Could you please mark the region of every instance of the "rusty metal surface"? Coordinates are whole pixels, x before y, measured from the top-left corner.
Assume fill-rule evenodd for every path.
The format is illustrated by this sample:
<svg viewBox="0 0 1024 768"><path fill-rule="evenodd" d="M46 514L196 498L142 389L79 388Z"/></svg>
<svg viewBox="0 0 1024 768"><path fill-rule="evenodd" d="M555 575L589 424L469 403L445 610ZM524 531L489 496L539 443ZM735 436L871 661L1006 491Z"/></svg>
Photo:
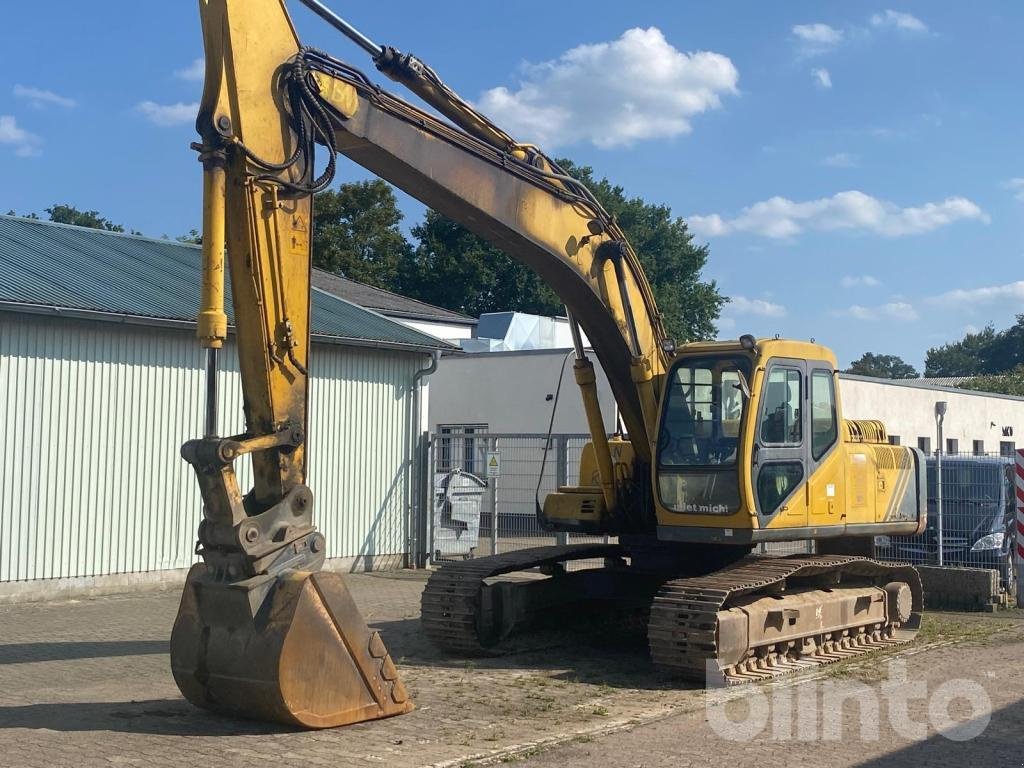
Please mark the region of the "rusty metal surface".
<svg viewBox="0 0 1024 768"><path fill-rule="evenodd" d="M483 591L485 578L576 560L621 557L626 551L619 545L593 544L558 545L518 550L494 556L444 565L431 576L421 597L421 622L425 635L439 647L456 653L478 655L493 652L503 638L509 634L514 627L500 625L500 616L484 616Z"/></svg>
<svg viewBox="0 0 1024 768"><path fill-rule="evenodd" d="M248 584L227 584L206 579L206 566L199 564L191 570L171 637L171 667L177 685L191 704L225 714L312 728L334 727L406 713L414 706L378 633L367 626L338 573L297 573Z"/></svg>
<svg viewBox="0 0 1024 768"><path fill-rule="evenodd" d="M655 665L682 676L704 682L716 677L728 683L768 679L808 666L828 663L879 648L909 642L917 635L923 607L923 595L920 578L912 567L851 556L786 557L782 558L751 557L731 567L702 577L670 580L662 586L652 605L647 638ZM727 621L722 623L722 615L751 596L785 593L788 587L815 590L825 587L839 591L845 582L860 587L873 584L883 588L894 582L905 584L911 592L910 618L902 622L894 619L887 604L881 621L876 612L866 612L863 621L837 622L835 626L812 626L796 636L772 644L767 637L754 653L748 640L739 640ZM743 642L747 648L728 647Z"/></svg>

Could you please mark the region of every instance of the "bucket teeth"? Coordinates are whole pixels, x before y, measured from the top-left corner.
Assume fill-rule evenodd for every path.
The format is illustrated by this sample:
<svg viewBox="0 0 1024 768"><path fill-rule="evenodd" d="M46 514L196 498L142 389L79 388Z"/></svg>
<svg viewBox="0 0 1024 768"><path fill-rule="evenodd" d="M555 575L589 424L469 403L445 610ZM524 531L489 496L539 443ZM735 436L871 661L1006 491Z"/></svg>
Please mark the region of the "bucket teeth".
<svg viewBox="0 0 1024 768"><path fill-rule="evenodd" d="M379 634L367 627L340 574L297 572L275 577L257 577L241 583L222 583L208 577L205 566L199 563L190 571L171 638L171 670L182 694L194 705L226 714L311 728L335 727L410 712L414 707Z"/></svg>

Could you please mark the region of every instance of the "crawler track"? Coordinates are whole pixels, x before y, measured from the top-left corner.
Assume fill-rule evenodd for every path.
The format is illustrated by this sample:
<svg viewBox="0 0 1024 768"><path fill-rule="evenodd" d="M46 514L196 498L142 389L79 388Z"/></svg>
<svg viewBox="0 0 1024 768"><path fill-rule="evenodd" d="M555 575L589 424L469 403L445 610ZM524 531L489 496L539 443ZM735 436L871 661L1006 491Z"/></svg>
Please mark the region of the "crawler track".
<svg viewBox="0 0 1024 768"><path fill-rule="evenodd" d="M692 680L733 683L767 679L808 667L835 662L873 650L908 642L916 636L919 626L923 600L920 578L911 566L849 556L799 556L783 558L750 557L728 568L702 577L675 579L664 583L653 600L648 628L648 640L653 661L659 666ZM912 593L912 616L906 623L872 624L840 632L827 632L807 637L802 647L764 649L733 665L723 666L719 663L718 612L730 608L730 603L743 596L783 592L790 580L798 580L801 587L832 586L845 580L882 585L894 581L907 583Z"/></svg>
<svg viewBox="0 0 1024 768"><path fill-rule="evenodd" d="M501 575L575 560L622 557L626 552L619 545L597 544L576 544L572 545L535 547L458 563L447 564L432 574L428 581L421 598L421 623L427 637L441 648L463 654L484 655L500 651L499 643L502 638L500 629L488 623L482 614L481 595L485 579Z"/></svg>
<svg viewBox="0 0 1024 768"><path fill-rule="evenodd" d="M663 669L695 681L736 683L769 679L798 670L833 662L908 642L917 635L923 604L921 581L913 567L854 556L828 555L777 558L752 556L708 574L653 582L647 634L652 661ZM426 636L442 649L461 655L490 655L502 652L502 642L513 627L501 621L502 604L488 604L484 597L485 579L576 560L599 558L621 558L629 554L622 546L598 544L537 547L443 566L430 577L421 599L421 621ZM733 664L721 664L719 641L719 613L735 606L738 599L853 586L883 586L892 582L904 583L911 589L911 617L903 623L870 619L856 626L801 635L797 641L757 647Z"/></svg>

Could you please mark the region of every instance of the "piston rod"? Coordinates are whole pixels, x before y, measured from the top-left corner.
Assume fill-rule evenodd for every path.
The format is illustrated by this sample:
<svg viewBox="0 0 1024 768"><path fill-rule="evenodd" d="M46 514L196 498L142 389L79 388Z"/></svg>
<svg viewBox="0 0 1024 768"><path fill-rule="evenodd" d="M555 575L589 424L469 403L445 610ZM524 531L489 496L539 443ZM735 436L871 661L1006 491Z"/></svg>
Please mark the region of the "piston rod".
<svg viewBox="0 0 1024 768"><path fill-rule="evenodd" d="M339 16L318 0L300 0L300 2L313 12L362 48L375 59L383 53L383 47L375 43Z"/></svg>
<svg viewBox="0 0 1024 768"><path fill-rule="evenodd" d="M209 347L207 350L205 375L206 379L206 395L204 429L204 436L208 438L217 436L218 428L218 405L219 401L218 380L218 355L219 349L215 347Z"/></svg>

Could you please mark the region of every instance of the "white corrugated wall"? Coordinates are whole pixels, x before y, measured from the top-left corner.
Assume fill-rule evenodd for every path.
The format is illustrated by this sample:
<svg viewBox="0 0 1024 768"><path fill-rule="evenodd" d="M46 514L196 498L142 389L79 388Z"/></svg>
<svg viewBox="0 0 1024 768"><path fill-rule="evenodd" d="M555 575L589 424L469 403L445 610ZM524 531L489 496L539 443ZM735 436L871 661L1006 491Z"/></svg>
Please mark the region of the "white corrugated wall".
<svg viewBox="0 0 1024 768"><path fill-rule="evenodd" d="M191 332L0 312L0 581L99 576L188 567L195 559L193 549L202 506L194 474L178 453L182 441L201 435L204 391L202 367L203 353ZM328 557L365 557L376 567L401 566L408 539L407 503L412 374L425 363L423 355L313 344L308 481L315 498L315 521L328 540ZM241 395L235 347L229 343L222 355L222 435L242 431ZM241 485L248 488L250 475L247 463L237 462Z"/></svg>

